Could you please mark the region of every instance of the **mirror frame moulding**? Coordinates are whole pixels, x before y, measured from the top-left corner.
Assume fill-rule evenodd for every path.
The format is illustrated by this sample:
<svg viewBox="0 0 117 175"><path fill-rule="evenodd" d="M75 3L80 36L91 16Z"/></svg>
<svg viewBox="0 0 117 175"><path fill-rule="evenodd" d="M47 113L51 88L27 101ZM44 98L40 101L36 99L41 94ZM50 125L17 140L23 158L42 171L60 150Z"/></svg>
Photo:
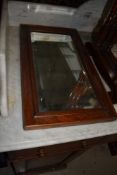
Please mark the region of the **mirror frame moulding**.
<svg viewBox="0 0 117 175"><path fill-rule="evenodd" d="M35 25L26 25L22 24L21 26L20 24L20 51L21 71L22 93L22 97L23 117L23 121L24 129L33 129L46 128L60 126L64 126L80 124L93 123L98 122L111 121L116 119L116 113L111 101L106 91L105 90L103 85L87 51L84 46L77 31L77 30L69 28L51 27ZM81 60L82 63L87 74L91 84L101 105L101 108L85 109L79 109L63 111L55 112L57 111L51 112L39 112L38 108L39 104L37 97L36 79L34 70L32 54L31 39L31 32L37 32L58 34L62 34L71 36L73 43L78 55L80 56Z"/></svg>

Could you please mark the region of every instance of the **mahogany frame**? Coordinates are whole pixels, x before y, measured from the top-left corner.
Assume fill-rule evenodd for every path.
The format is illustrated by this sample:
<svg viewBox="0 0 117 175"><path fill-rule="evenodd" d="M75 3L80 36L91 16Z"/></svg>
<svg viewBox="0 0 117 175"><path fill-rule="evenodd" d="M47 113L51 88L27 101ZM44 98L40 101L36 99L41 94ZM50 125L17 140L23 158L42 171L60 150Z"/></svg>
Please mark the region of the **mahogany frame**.
<svg viewBox="0 0 117 175"><path fill-rule="evenodd" d="M24 129L33 129L51 127L59 126L63 126L77 124L89 123L106 121L110 121L116 119L116 113L109 97L103 86L98 74L80 38L78 32L74 29L64 28L54 27L50 27L31 25L21 25L20 28L20 42L21 64L21 71L22 93L22 97L23 117ZM84 109L72 110L56 112L39 112L38 107L39 101L38 103L36 85L34 68L33 66L32 51L30 33L33 32L37 32L52 33L70 35L73 41L75 47L83 65L97 96L102 108Z"/></svg>

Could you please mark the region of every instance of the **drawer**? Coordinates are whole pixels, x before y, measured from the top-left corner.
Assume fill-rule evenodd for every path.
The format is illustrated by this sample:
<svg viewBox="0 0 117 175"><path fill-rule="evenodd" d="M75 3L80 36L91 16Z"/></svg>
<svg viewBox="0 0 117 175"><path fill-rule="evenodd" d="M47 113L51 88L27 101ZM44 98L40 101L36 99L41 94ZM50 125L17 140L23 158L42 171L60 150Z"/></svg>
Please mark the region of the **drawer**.
<svg viewBox="0 0 117 175"><path fill-rule="evenodd" d="M77 143L75 142L73 143L66 143L64 144L51 146L38 148L30 149L15 151L9 152L8 155L10 161L14 161L25 160L34 159L38 158L43 157L55 156L59 154L69 153L74 151L78 151L80 152L84 150L84 146L83 146L82 142Z"/></svg>

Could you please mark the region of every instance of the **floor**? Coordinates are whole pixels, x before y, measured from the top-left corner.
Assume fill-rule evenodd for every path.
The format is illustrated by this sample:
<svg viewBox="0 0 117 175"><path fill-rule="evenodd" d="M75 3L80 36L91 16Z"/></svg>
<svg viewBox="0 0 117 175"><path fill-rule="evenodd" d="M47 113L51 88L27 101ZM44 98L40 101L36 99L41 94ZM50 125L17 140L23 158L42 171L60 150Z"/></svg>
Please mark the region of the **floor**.
<svg viewBox="0 0 117 175"><path fill-rule="evenodd" d="M111 156L110 152L107 145L99 145L101 146L97 146L89 150L80 156L75 159L70 163L68 165L67 169L66 169L59 171L55 171L47 173L44 173L44 175L117 175L117 156ZM8 168L4 168L0 169L0 175L13 175L12 169L9 166Z"/></svg>

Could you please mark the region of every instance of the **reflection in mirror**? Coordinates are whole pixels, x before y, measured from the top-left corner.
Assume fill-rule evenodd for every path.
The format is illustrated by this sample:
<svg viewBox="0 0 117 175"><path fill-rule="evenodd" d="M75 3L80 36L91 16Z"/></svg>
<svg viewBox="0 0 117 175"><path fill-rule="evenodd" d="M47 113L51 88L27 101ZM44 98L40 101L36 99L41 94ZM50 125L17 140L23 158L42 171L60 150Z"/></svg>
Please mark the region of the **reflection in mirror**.
<svg viewBox="0 0 117 175"><path fill-rule="evenodd" d="M33 55L33 60L34 68L36 76L36 81L38 93L39 103L39 111L41 112L54 111L62 111L70 109L87 108L89 108L100 107L99 103L94 92L90 83L87 77L87 75L82 66L72 42L72 38L68 35L56 34L44 33L32 32L31 35L31 39Z"/></svg>

